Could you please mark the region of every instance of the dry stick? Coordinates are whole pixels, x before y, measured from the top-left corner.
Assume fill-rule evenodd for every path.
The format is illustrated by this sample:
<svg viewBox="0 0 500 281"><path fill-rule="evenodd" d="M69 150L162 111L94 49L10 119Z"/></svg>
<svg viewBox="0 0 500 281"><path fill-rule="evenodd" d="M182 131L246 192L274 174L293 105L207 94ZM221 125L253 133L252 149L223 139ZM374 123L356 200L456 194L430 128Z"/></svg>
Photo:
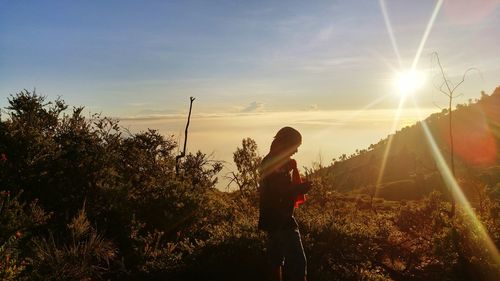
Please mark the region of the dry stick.
<svg viewBox="0 0 500 281"><path fill-rule="evenodd" d="M189 128L191 114L193 101L196 99L194 97L190 97L190 105L188 117L186 126L185 131L185 137L183 150L176 158L176 173L178 176L179 172L179 160L183 157L185 156L187 142L188 132L188 126Z"/></svg>
<svg viewBox="0 0 500 281"><path fill-rule="evenodd" d="M441 84L440 91L447 96L448 96L449 100L448 108L449 124L450 151L450 161L452 173L453 177L456 177L454 161L454 143L452 129L452 106L453 94L456 87L452 88L450 87L448 79L446 78L444 70L440 62L438 54L434 53L437 59L438 64L443 78L443 83ZM451 216L454 216L455 212L455 200L452 193L451 198L452 204L450 212ZM443 91L442 88L445 84L448 92Z"/></svg>
<svg viewBox="0 0 500 281"><path fill-rule="evenodd" d="M455 85L446 77L445 72L440 61L438 53L434 52L435 57L437 58L437 62L443 79L443 82L439 88L440 91L449 98L448 109L450 147L450 161L453 177L456 177L454 158L454 142L452 128L452 103L453 99L461 95L454 95L455 91L465 80L466 76L468 72L474 70L478 71L482 78L480 71L476 68L468 68L463 74L461 81ZM452 193L451 199L452 206L450 212L451 216L455 216L455 200ZM447 91L443 90L443 86L446 86Z"/></svg>

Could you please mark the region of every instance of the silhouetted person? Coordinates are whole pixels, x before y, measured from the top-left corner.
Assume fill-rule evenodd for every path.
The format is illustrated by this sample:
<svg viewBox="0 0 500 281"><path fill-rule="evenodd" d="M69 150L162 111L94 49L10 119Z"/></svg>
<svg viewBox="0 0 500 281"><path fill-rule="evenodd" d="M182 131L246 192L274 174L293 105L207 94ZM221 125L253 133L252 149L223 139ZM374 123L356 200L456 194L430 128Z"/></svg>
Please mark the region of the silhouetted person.
<svg viewBox="0 0 500 281"><path fill-rule="evenodd" d="M290 127L281 128L274 138L269 152L262 161L260 166L261 180L259 189L260 193L260 206L259 229L266 231L268 236L267 245L267 254L272 273L272 280L282 280L282 267L287 280L306 280L306 270L307 264L297 223L293 215L294 208L305 199L304 194L312 187L309 182L300 183L296 161L290 158L293 154L297 152L302 140L301 134L296 130Z"/></svg>

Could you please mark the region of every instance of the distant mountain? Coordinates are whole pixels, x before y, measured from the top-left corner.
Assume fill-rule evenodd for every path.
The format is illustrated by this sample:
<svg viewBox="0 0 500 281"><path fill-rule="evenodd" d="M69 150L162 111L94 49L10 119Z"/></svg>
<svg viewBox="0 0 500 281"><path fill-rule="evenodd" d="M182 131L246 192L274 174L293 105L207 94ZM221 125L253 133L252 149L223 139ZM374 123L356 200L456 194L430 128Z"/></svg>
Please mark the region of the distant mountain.
<svg viewBox="0 0 500 281"><path fill-rule="evenodd" d="M337 191L366 193L373 189L377 182L388 144L391 143L387 156L386 166L377 189L377 195L386 199L417 199L434 189L442 190L444 186L437 168L427 139L423 129L423 121L427 125L439 150L449 165L450 157L449 114L446 109L441 112L433 114L422 121L410 126L405 127L377 143L370 145L367 149L357 150L356 154L349 156L344 155L325 170L334 179L333 186ZM474 101L470 100L468 104L459 104L452 112L453 141L454 145L456 174L458 179L478 180L490 186L495 186L500 180L500 86L490 95L482 93L481 98Z"/></svg>

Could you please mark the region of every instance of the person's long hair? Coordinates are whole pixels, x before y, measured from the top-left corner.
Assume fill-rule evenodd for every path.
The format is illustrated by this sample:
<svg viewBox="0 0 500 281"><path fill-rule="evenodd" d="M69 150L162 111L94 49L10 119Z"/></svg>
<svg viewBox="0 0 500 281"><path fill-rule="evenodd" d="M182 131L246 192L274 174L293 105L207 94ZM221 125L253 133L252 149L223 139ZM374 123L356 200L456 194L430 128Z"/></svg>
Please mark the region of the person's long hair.
<svg viewBox="0 0 500 281"><path fill-rule="evenodd" d="M289 127L283 127L277 132L271 145L269 154L266 162L261 167L261 176L262 178L266 176L273 171L278 168L289 162L290 158L289 157L297 147L301 144L302 140L302 136L296 129Z"/></svg>
<svg viewBox="0 0 500 281"><path fill-rule="evenodd" d="M301 144L302 138L301 134L295 129L291 127L283 127L277 132L271 145L270 152L272 154L287 154L288 150L293 150Z"/></svg>

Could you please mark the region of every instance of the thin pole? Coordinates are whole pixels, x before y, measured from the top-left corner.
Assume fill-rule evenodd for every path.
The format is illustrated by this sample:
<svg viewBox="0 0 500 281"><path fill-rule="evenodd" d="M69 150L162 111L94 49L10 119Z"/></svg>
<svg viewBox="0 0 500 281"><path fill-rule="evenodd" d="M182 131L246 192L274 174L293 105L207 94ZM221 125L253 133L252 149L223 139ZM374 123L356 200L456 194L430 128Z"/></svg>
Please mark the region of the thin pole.
<svg viewBox="0 0 500 281"><path fill-rule="evenodd" d="M188 117L186 126L185 131L185 138L184 143L183 150L176 158L176 174L180 173L179 172L179 163L180 159L184 157L186 152L187 141L188 135L188 128L190 123L190 119L192 110L192 106L195 99L194 97L190 97L190 105Z"/></svg>

